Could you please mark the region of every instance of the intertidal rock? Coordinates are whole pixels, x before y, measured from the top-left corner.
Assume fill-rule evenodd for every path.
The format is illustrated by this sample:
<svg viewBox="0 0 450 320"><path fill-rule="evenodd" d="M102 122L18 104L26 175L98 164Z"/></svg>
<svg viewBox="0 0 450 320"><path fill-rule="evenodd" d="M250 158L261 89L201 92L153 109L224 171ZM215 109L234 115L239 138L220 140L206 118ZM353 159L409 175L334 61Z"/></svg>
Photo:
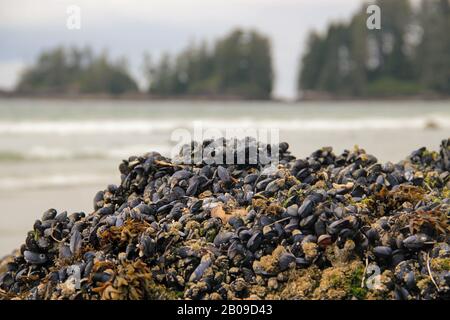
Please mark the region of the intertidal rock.
<svg viewBox="0 0 450 320"><path fill-rule="evenodd" d="M450 249L448 220L450 204L450 140L444 140L438 153L421 148L399 163L378 163L375 157L358 148L335 155L330 148L319 149L305 159L297 159L289 153L287 142L278 145L279 163L275 166L264 165L244 157L244 163L228 164L218 161L184 164L154 152L131 157L120 164L121 185L111 185L94 196L92 214L46 211L34 224L19 251L0 263L0 299L7 299L344 299L448 299L450 295ZM248 138L247 143L270 153L276 151L277 146L264 145ZM225 155L233 144L226 140L216 154ZM210 147L214 141L209 140L192 146Z"/></svg>

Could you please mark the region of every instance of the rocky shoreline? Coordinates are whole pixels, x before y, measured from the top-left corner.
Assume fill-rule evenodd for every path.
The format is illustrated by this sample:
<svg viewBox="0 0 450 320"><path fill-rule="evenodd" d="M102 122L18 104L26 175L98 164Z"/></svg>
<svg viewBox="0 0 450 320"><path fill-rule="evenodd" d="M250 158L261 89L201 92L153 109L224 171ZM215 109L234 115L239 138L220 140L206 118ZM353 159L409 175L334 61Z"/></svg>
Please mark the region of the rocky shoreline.
<svg viewBox="0 0 450 320"><path fill-rule="evenodd" d="M308 299L450 299L450 248L448 219L450 211L450 139L445 139L438 152L420 148L398 164L388 163L380 164L375 157L356 147L337 156L330 148L321 148L305 159L296 159L289 151L287 142L277 145L280 162L276 167L253 164L246 158L244 164L233 165L197 163L192 165L182 165L155 152L131 157L120 164L121 184L109 186L94 196L94 211L89 214L46 211L25 237L25 242L18 251L0 262L0 299ZM232 147L230 141L205 141L193 148L214 146L216 156ZM261 150L272 152L273 148L250 139L236 144L244 149L252 145Z"/></svg>

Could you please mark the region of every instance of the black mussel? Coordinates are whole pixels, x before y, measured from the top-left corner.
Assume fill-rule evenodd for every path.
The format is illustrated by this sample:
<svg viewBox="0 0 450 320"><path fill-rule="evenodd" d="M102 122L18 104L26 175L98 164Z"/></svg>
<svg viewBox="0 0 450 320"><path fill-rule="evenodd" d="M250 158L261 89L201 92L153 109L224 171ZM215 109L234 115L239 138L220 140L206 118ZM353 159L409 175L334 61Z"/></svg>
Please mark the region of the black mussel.
<svg viewBox="0 0 450 320"><path fill-rule="evenodd" d="M105 283L112 279L113 276L109 273L105 272L98 272L93 274L92 275L92 281L95 283Z"/></svg>
<svg viewBox="0 0 450 320"><path fill-rule="evenodd" d="M78 254L78 253L81 248L82 242L82 238L80 232L77 230L75 230L72 235L70 239L70 249L73 255L74 253L74 255Z"/></svg>
<svg viewBox="0 0 450 320"><path fill-rule="evenodd" d="M14 278L11 272L6 272L0 275L0 289L7 291L8 291L10 287L14 284Z"/></svg>
<svg viewBox="0 0 450 320"><path fill-rule="evenodd" d="M316 243L317 241L317 237L314 235L311 234L307 235L303 238L302 243L302 244L307 243Z"/></svg>
<svg viewBox="0 0 450 320"><path fill-rule="evenodd" d="M384 246L378 246L373 248L373 252L377 258L386 259L391 257L392 255L392 250L390 247Z"/></svg>
<svg viewBox="0 0 450 320"><path fill-rule="evenodd" d="M151 207L148 205L142 202L135 207L134 206L134 210L135 210L141 214L145 215L149 215L153 213L152 211L153 211Z"/></svg>
<svg viewBox="0 0 450 320"><path fill-rule="evenodd" d="M47 261L48 260L46 255L42 253L38 253L26 250L23 254L25 261L30 264L40 265L46 263Z"/></svg>
<svg viewBox="0 0 450 320"><path fill-rule="evenodd" d="M234 238L234 233L232 232L221 232L217 234L213 241L215 246L218 247L225 245L230 241L233 236Z"/></svg>
<svg viewBox="0 0 450 320"><path fill-rule="evenodd" d="M67 212L68 211L63 211L56 215L55 220L59 222L60 223L62 223L66 221L68 217Z"/></svg>
<svg viewBox="0 0 450 320"><path fill-rule="evenodd" d="M193 214L194 213L199 212L202 208L203 204L203 200L198 200L196 201L191 205L190 210Z"/></svg>
<svg viewBox="0 0 450 320"><path fill-rule="evenodd" d="M317 219L317 216L313 215L311 215L304 218L300 221L300 227L303 229L309 229L313 227Z"/></svg>
<svg viewBox="0 0 450 320"><path fill-rule="evenodd" d="M171 177L172 180L176 180L176 181L189 179L192 175L192 172L185 170L178 170L180 171L176 171Z"/></svg>
<svg viewBox="0 0 450 320"><path fill-rule="evenodd" d="M101 216L105 216L110 215L114 213L114 211L113 207L108 205L109 206L104 206L97 210L97 213Z"/></svg>
<svg viewBox="0 0 450 320"><path fill-rule="evenodd" d="M184 207L184 204L182 203L177 203L172 207L166 217L167 219L172 220L178 220L182 215L182 211Z"/></svg>
<svg viewBox="0 0 450 320"><path fill-rule="evenodd" d="M228 258L234 262L232 263L236 263L243 258L245 258L245 255L246 251L243 244L237 239L235 240L233 240L228 248L227 253Z"/></svg>
<svg viewBox="0 0 450 320"><path fill-rule="evenodd" d="M406 288L400 286L396 286L395 290L394 291L395 299L398 300L408 300L408 297L410 297L410 294Z"/></svg>
<svg viewBox="0 0 450 320"><path fill-rule="evenodd" d="M231 181L231 177L227 169L222 166L218 166L217 170L217 174L219 178L219 179L225 183L229 183Z"/></svg>
<svg viewBox="0 0 450 320"><path fill-rule="evenodd" d="M95 257L95 252L91 251L87 251L89 252L86 252L83 256L84 261L90 261L94 259Z"/></svg>
<svg viewBox="0 0 450 320"><path fill-rule="evenodd" d="M344 240L342 241L344 242L349 239L353 239L355 235L355 231L351 229L347 228L343 228L339 233L338 236L340 240Z"/></svg>
<svg viewBox="0 0 450 320"><path fill-rule="evenodd" d="M397 179L395 175L389 174L386 176L386 180L387 180L390 187L393 187L399 184L399 180Z"/></svg>
<svg viewBox="0 0 450 320"><path fill-rule="evenodd" d="M150 257L151 257L155 254L156 250L156 241L149 236L146 235L142 235L138 246L139 250L139 256Z"/></svg>
<svg viewBox="0 0 450 320"><path fill-rule="evenodd" d="M198 177L194 176L195 177L190 178L188 187L186 190L186 195L188 196L192 196L196 194L197 194L200 185L200 181Z"/></svg>
<svg viewBox="0 0 450 320"><path fill-rule="evenodd" d="M228 224L230 224L233 228L237 230L240 227L244 225L244 221L239 217L233 216L228 220Z"/></svg>
<svg viewBox="0 0 450 320"><path fill-rule="evenodd" d="M298 205L296 204L292 204L294 205L289 206L286 211L288 215L292 216L293 217L299 216L298 215Z"/></svg>
<svg viewBox="0 0 450 320"><path fill-rule="evenodd" d="M341 219L331 223L327 228L328 233L332 235L338 234L343 229L351 227L350 221L347 219Z"/></svg>
<svg viewBox="0 0 450 320"><path fill-rule="evenodd" d="M295 266L296 258L293 254L289 253L283 253L279 258L278 262L278 266L280 270L280 271L284 271L294 266Z"/></svg>
<svg viewBox="0 0 450 320"><path fill-rule="evenodd" d="M125 253L126 259L131 260L132 260L138 255L137 250L137 248L135 244L133 243L129 243L126 248L125 251Z"/></svg>
<svg viewBox="0 0 450 320"><path fill-rule="evenodd" d="M308 168L304 168L302 169L301 169L297 172L296 177L298 179L304 183L307 178L308 177L309 177L312 171Z"/></svg>
<svg viewBox="0 0 450 320"><path fill-rule="evenodd" d="M165 204L159 207L156 212L158 214L165 214L169 212L173 207L174 205L171 203L167 204Z"/></svg>
<svg viewBox="0 0 450 320"><path fill-rule="evenodd" d="M306 160L302 159L297 159L299 160L296 160L293 166L297 171L308 167L308 162Z"/></svg>
<svg viewBox="0 0 450 320"><path fill-rule="evenodd" d="M384 176L380 174L377 178L376 181L377 184L380 185L384 185Z"/></svg>
<svg viewBox="0 0 450 320"><path fill-rule="evenodd" d="M94 197L93 202L93 206L95 211L102 207L104 203L104 191L98 191Z"/></svg>
<svg viewBox="0 0 450 320"><path fill-rule="evenodd" d="M392 263L394 267L406 259L406 256L402 249L396 249L398 250L394 250L392 254Z"/></svg>
<svg viewBox="0 0 450 320"><path fill-rule="evenodd" d="M257 174L250 174L246 176L245 175L244 182L246 184L252 184L258 179L259 175Z"/></svg>
<svg viewBox="0 0 450 320"><path fill-rule="evenodd" d="M247 248L251 251L253 252L257 250L261 244L264 238L263 234L260 232L256 231L250 238L247 243Z"/></svg>
<svg viewBox="0 0 450 320"><path fill-rule="evenodd" d="M316 235L320 236L321 235L326 234L326 224L323 218L321 217L318 218L314 225L314 230L316 234Z"/></svg>
<svg viewBox="0 0 450 320"><path fill-rule="evenodd" d="M110 226L115 226L117 218L118 217L114 216L110 215L112 216L107 216L105 220L106 223Z"/></svg>
<svg viewBox="0 0 450 320"><path fill-rule="evenodd" d="M265 192L271 194L269 193L273 193L279 190L280 189L279 182L278 180L274 180L267 184L266 189L265 187Z"/></svg>
<svg viewBox="0 0 450 320"><path fill-rule="evenodd" d="M351 196L354 197L361 198L364 194L365 196L366 192L364 188L360 185L356 185L351 192Z"/></svg>
<svg viewBox="0 0 450 320"><path fill-rule="evenodd" d="M294 244L302 242L306 236L300 230L296 229L292 231L292 241Z"/></svg>
<svg viewBox="0 0 450 320"><path fill-rule="evenodd" d="M299 223L298 219L291 219L288 224L287 223L284 227L284 231L288 233L289 233L299 228Z"/></svg>
<svg viewBox="0 0 450 320"><path fill-rule="evenodd" d="M313 210L314 205L313 201L307 198L302 202L302 203L298 210L298 215L303 218L304 218L311 214Z"/></svg>
<svg viewBox="0 0 450 320"><path fill-rule="evenodd" d="M58 254L59 258L63 260L65 259L69 259L73 256L69 246L65 244L61 244L59 247Z"/></svg>
<svg viewBox="0 0 450 320"><path fill-rule="evenodd" d="M270 183L275 180L272 179L274 178L267 178L263 180L258 182L256 185L256 189L259 190L265 190L265 189L269 183Z"/></svg>
<svg viewBox="0 0 450 320"><path fill-rule="evenodd" d="M50 209L46 211L45 211L42 216L41 220L44 221L48 220L52 220L56 217L57 213L58 212L54 209Z"/></svg>
<svg viewBox="0 0 450 320"><path fill-rule="evenodd" d="M297 266L302 268L307 267L311 264L311 261L308 260L303 257L297 257L295 261L297 265Z"/></svg>
<svg viewBox="0 0 450 320"><path fill-rule="evenodd" d="M429 240L428 236L424 234L418 234L410 236L403 240L403 245L407 248L411 250L419 250L425 247L426 244L428 244Z"/></svg>
<svg viewBox="0 0 450 320"><path fill-rule="evenodd" d="M280 153L286 153L289 148L289 144L286 142L280 142L279 145L279 149Z"/></svg>
<svg viewBox="0 0 450 320"><path fill-rule="evenodd" d="M368 239L372 244L379 240L379 234L377 230L373 228L369 228L365 233Z"/></svg>
<svg viewBox="0 0 450 320"><path fill-rule="evenodd" d="M242 227L237 230L237 233L241 241L246 242L250 239L253 234L252 230L250 230L244 227Z"/></svg>
<svg viewBox="0 0 450 320"><path fill-rule="evenodd" d="M37 241L37 243L38 247L42 250L46 250L50 247L51 243L50 243L49 239L48 239L44 237L40 237Z"/></svg>

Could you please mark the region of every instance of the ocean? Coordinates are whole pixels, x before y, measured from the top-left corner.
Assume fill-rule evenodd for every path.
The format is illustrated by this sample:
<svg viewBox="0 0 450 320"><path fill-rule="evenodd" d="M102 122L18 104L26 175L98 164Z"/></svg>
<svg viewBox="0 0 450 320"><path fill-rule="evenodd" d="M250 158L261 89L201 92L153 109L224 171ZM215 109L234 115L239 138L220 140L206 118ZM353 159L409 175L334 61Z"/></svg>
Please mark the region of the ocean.
<svg viewBox="0 0 450 320"><path fill-rule="evenodd" d="M97 190L104 189L108 184L120 182L120 176L117 168L121 159L155 150L169 157L179 141L175 139L180 130L194 134L195 128L201 128L206 138L211 132L222 133L232 129L278 130L280 139L289 143L292 153L299 157L305 157L320 147L331 146L337 154L358 145L382 161L398 161L406 157L410 152L423 146L437 150L442 139L450 137L450 101L301 102L297 103L265 102L225 102L90 100L0 99L0 203L2 209L0 215L0 256L9 253L24 241L23 237L45 210L51 207L59 210L92 212L92 197Z"/></svg>

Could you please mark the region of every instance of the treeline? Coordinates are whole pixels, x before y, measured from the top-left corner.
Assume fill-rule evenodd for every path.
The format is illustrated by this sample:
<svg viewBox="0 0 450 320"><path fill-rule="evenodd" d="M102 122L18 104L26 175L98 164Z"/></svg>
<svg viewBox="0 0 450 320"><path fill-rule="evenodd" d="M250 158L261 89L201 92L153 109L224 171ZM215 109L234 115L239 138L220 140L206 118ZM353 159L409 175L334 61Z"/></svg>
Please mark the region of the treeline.
<svg viewBox="0 0 450 320"><path fill-rule="evenodd" d="M381 9L381 30L369 30L366 26L367 15L366 11L367 5L363 6L362 10L354 15L348 23L332 23L324 34L313 32L309 35L308 47L301 60L298 84L299 91L305 93L324 93L334 95L363 97L402 96L427 93L450 94L450 0L422 0L418 6L414 7L409 0L379 0L375 2Z"/></svg>
<svg viewBox="0 0 450 320"><path fill-rule="evenodd" d="M57 94L78 94L82 93L87 94L106 93L114 95L121 94L127 92L134 92L138 91L138 87L135 81L129 74L126 65L126 61L122 59L114 62L109 59L106 53L95 55L90 48L83 49L59 47L42 53L39 57L34 65L24 71L18 83L16 91L20 93Z"/></svg>
<svg viewBox="0 0 450 320"><path fill-rule="evenodd" d="M152 63L150 59L145 59L145 75L149 81L149 85L146 91L154 96L167 96L171 97L185 95L200 96L230 96L239 98L270 99L273 82L271 47L268 38L253 30L245 31L237 29L211 46L204 42L199 45L191 45L179 54L175 56L164 54L158 63ZM137 92L139 87L128 71L125 60L111 61L106 54L95 55L90 49L64 48L60 47L45 52L40 55L35 64L27 69L20 78L16 91L20 93L63 94L71 93L76 94L94 94L98 93L117 94Z"/></svg>
<svg viewBox="0 0 450 320"><path fill-rule="evenodd" d="M312 32L309 37L306 50L301 59L297 85L299 93L306 97L311 93L319 97L325 95L351 97L383 97L417 95L430 92L450 96L450 0L423 0L414 7L409 0L376 0L376 4L381 8L381 30L369 30L366 25L368 16L366 12L367 4L347 22L332 23L324 33ZM271 44L268 37L256 31L237 29L212 43L203 42L189 45L186 49L175 55L163 54L158 61L152 61L147 55L144 60L144 74L148 81L147 87L143 89L148 94L161 97L194 96L270 99L273 86L273 69ZM137 83L130 74L125 59L111 60L106 53L96 54L89 49L65 48L60 47L41 54L35 63L22 74L16 89L18 93L68 94L110 94L135 93L139 91Z"/></svg>
<svg viewBox="0 0 450 320"><path fill-rule="evenodd" d="M149 64L147 68L150 85L149 92L158 95L205 95L209 96L224 95L236 96L245 98L270 99L273 83L273 75L270 40L256 31L248 31L236 30L227 36L215 42L211 47L205 42L198 45L193 44L175 57L164 55L156 65Z"/></svg>

